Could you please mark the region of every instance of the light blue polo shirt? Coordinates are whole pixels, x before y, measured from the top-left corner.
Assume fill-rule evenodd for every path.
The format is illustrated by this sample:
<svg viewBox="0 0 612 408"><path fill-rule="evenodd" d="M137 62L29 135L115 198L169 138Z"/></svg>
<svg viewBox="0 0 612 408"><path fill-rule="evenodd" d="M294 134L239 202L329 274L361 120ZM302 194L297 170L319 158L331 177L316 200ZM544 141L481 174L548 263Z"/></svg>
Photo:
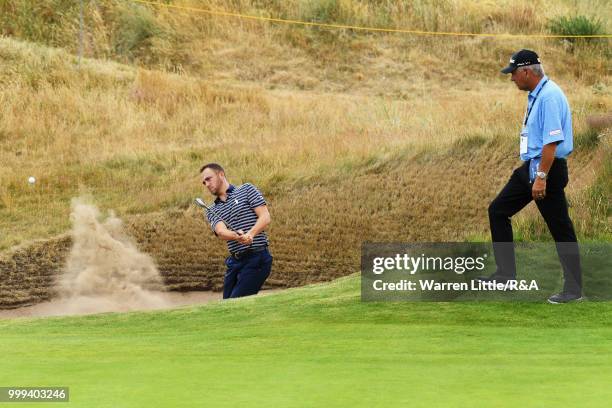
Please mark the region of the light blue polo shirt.
<svg viewBox="0 0 612 408"><path fill-rule="evenodd" d="M526 126L528 132L527 143L527 153L520 155L521 160L526 161L536 158L541 157L543 145L558 142L555 154L556 158L565 158L573 151L573 138L571 112L566 96L556 83L544 76L540 81L535 89L529 93L527 112L531 109Z"/></svg>

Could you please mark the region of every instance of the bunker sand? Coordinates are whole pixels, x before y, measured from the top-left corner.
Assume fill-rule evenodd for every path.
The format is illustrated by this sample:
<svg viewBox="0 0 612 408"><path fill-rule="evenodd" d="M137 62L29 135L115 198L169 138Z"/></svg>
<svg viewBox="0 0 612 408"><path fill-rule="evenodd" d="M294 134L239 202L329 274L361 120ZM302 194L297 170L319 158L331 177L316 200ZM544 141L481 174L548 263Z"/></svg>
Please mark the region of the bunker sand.
<svg viewBox="0 0 612 408"><path fill-rule="evenodd" d="M155 310L171 308L189 305L203 304L222 299L222 292L201 291L199 292L150 292L152 296L161 301L147 305L140 302L132 304L123 299L118 299L111 297L88 297L60 298L30 306L4 310L0 310L0 318L38 317L53 316L82 315L106 312L124 312L138 310Z"/></svg>

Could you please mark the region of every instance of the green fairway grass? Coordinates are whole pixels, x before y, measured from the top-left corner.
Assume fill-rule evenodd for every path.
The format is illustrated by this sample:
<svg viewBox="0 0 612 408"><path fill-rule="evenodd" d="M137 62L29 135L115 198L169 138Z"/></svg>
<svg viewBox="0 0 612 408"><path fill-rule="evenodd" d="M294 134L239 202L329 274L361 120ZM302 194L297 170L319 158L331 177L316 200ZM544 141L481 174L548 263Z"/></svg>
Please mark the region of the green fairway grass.
<svg viewBox="0 0 612 408"><path fill-rule="evenodd" d="M309 407L352 406L375 407L539 407L554 406L607 407L612 399L612 325L612 304L605 302L559 305L536 303L361 303L359 295L359 277L355 275L326 284L309 286L273 294L168 311L55 318L0 320L0 386L70 386L70 403L58 403L51 406L92 407ZM19 407L42 405L22 403Z"/></svg>

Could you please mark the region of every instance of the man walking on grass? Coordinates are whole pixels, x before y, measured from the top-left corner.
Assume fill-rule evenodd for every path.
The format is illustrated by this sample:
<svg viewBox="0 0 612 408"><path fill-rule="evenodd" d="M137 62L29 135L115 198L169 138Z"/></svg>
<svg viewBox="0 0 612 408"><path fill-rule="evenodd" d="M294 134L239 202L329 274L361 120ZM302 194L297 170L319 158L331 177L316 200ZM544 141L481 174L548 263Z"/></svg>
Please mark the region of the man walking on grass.
<svg viewBox="0 0 612 408"><path fill-rule="evenodd" d="M534 200L556 243L558 254L563 268L564 284L563 291L548 298L549 303L565 303L582 299L582 285L580 261L577 241L573 225L568 213L568 206L564 191L568 181L568 172L566 158L573 150L572 118L567 99L559 86L546 76L537 54L533 51L523 49L513 55L508 66L500 71L505 74L511 74L511 79L519 90L529 92L526 111L522 124L519 149L523 165L516 169L505 186L489 206L489 218L497 270L491 277L479 279L486 281L505 282L516 278L516 271L511 217Z"/></svg>
<svg viewBox="0 0 612 408"><path fill-rule="evenodd" d="M226 178L224 170L219 164L210 163L203 166L200 170L202 182L216 198L214 204L207 213L207 218L216 236L226 241L230 254L225 261L227 269L224 279L223 299L234 298L257 294L270 273L273 259L268 249L268 239L264 229L272 222L265 200L257 188L251 184L247 183L237 187L230 184ZM237 230L231 230L225 222L230 224Z"/></svg>

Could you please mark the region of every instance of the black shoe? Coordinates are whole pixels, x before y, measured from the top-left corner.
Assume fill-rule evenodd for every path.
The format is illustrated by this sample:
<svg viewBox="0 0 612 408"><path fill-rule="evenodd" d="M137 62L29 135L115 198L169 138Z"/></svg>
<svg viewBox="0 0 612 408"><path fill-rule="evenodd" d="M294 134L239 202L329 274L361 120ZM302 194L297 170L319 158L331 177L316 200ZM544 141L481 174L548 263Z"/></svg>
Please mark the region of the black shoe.
<svg viewBox="0 0 612 408"><path fill-rule="evenodd" d="M585 298L580 294L574 294L562 292L561 293L555 294L551 296L548 298L548 302L552 304L557 304L573 302L579 302L585 300Z"/></svg>

